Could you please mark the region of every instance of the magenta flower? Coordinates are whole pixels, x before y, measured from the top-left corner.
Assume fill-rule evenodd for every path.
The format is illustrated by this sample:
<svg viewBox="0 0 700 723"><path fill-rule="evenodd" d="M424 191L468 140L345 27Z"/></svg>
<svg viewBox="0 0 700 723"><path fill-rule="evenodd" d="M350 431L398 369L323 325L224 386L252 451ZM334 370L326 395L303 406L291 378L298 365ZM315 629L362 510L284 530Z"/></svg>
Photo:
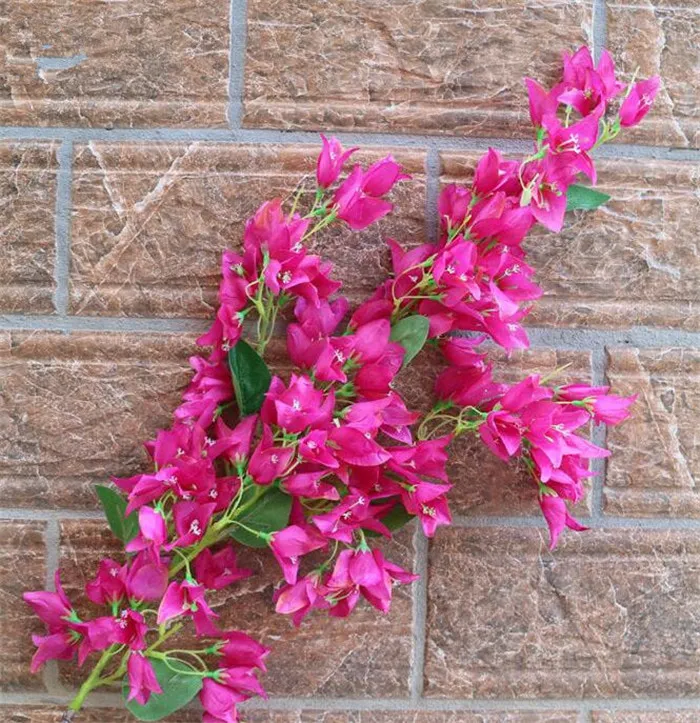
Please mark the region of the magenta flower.
<svg viewBox="0 0 700 723"><path fill-rule="evenodd" d="M651 108L660 87L660 76L653 77L636 83L632 88L629 94L622 104L619 111L620 125L623 127L631 127L639 124Z"/></svg>
<svg viewBox="0 0 700 723"><path fill-rule="evenodd" d="M127 667L127 671L130 689L127 701L135 700L139 705L145 705L148 701L152 693L160 694L163 692L150 661L139 652L132 652L128 660Z"/></svg>
<svg viewBox="0 0 700 723"><path fill-rule="evenodd" d="M219 649L219 653L224 657L224 667L242 667L257 668L264 672L266 671L265 661L271 650L244 633L239 631L227 631L222 636L224 642Z"/></svg>
<svg viewBox="0 0 700 723"><path fill-rule="evenodd" d="M438 201L438 211L442 225L451 228L457 228L461 226L468 214L471 201L471 195L470 191L463 187L456 184L450 184L441 191Z"/></svg>
<svg viewBox="0 0 700 723"><path fill-rule="evenodd" d="M173 519L177 538L167 546L169 550L175 547L188 547L196 544L203 538L216 507L216 503L201 504L197 502L178 502L173 507Z"/></svg>
<svg viewBox="0 0 700 723"><path fill-rule="evenodd" d="M133 558L126 579L126 587L128 595L133 601L149 601L160 600L166 588L168 579L168 566L164 562L154 561L149 554L141 552Z"/></svg>
<svg viewBox="0 0 700 723"><path fill-rule="evenodd" d="M277 478L283 476L295 454L294 448L274 446L272 432L268 425L264 425L262 439L252 453L248 466L248 474L254 479L257 484L265 485L270 484Z"/></svg>
<svg viewBox="0 0 700 723"><path fill-rule="evenodd" d="M343 165L352 154L358 150L357 146L344 152L340 143L336 138L332 137L328 139L320 133L323 146L317 161L317 169L316 173L318 185L322 188L328 188L337 180L342 170Z"/></svg>
<svg viewBox="0 0 700 723"><path fill-rule="evenodd" d="M376 442L368 431L364 433L349 425L338 427L331 428L329 437L331 441L337 448L335 453L337 458L348 464L360 466L375 466L387 462L391 457L390 453Z"/></svg>
<svg viewBox="0 0 700 723"><path fill-rule="evenodd" d="M227 545L214 554L209 547L198 554L193 563L193 568L196 579L208 589L218 590L224 588L233 583L246 578L253 574L252 570L238 567L236 553L231 545Z"/></svg>
<svg viewBox="0 0 700 723"><path fill-rule="evenodd" d="M23 594L23 599L31 606L35 613L46 625L50 633L61 632L65 630L67 620L75 616L72 606L64 592L60 582L60 572L56 571L54 579L56 592L44 591L28 592Z"/></svg>
<svg viewBox="0 0 700 723"><path fill-rule="evenodd" d="M203 723L238 723L239 719L236 708L236 704L245 701L248 696L239 693L228 687L217 682L211 678L205 678L199 696L200 702L204 710Z"/></svg>
<svg viewBox="0 0 700 723"><path fill-rule="evenodd" d="M332 483L322 481L324 477L328 475L328 470L320 470L311 472L301 472L284 477L281 483L284 490L294 497L305 497L311 499L317 499L340 500L340 495L338 490Z"/></svg>
<svg viewBox="0 0 700 723"><path fill-rule="evenodd" d="M393 205L385 200L367 195L362 189L364 178L362 169L358 164L336 192L334 198L334 205L338 218L344 221L354 230L361 230L387 215L393 209Z"/></svg>
<svg viewBox="0 0 700 723"><path fill-rule="evenodd" d="M300 563L300 557L312 551L327 547L327 540L313 528L308 526L304 527L296 525L291 525L272 534L270 542L270 547L282 570L286 582L291 585L296 584Z"/></svg>
<svg viewBox="0 0 700 723"><path fill-rule="evenodd" d="M127 565L121 565L107 558L100 561L97 576L86 584L85 589L88 598L93 602L99 605L108 605L121 601L126 595L126 582L128 570Z"/></svg>
<svg viewBox="0 0 700 723"><path fill-rule="evenodd" d="M168 537L168 533L165 520L159 511L147 506L142 506L139 511L139 534L124 547L127 552L136 552L144 550L148 550L156 563L160 558L160 552Z"/></svg>
<svg viewBox="0 0 700 723"><path fill-rule="evenodd" d="M589 529L582 525L569 514L565 502L556 495L542 494L539 499L541 509L549 528L550 536L550 549L554 549L561 533L566 527L579 531L583 531Z"/></svg>
<svg viewBox="0 0 700 723"><path fill-rule="evenodd" d="M323 595L318 576L312 574L303 578L293 585L288 585L277 590L275 594L276 611L281 614L291 615L293 623L296 627L300 625L306 615L315 609L324 609L329 606Z"/></svg>
<svg viewBox="0 0 700 723"><path fill-rule="evenodd" d="M70 660L74 656L80 636L72 631L66 630L59 632L55 632L47 636L32 635L32 640L37 649L32 658L30 666L31 673L37 673L45 663L51 660Z"/></svg>
<svg viewBox="0 0 700 723"><path fill-rule="evenodd" d="M217 444L223 444L224 447L223 456L229 460L234 464L242 464L248 456L250 452L251 443L258 419L258 415L256 414L244 418L231 430L220 417L216 421Z"/></svg>
<svg viewBox="0 0 700 723"><path fill-rule="evenodd" d="M390 155L376 162L365 171L362 182L362 191L369 196L374 197L380 197L388 193L397 182L404 180L410 180L411 176L403 173L400 165Z"/></svg>
<svg viewBox="0 0 700 723"><path fill-rule="evenodd" d="M158 610L157 623L162 624L181 615L187 615L193 619L198 636L218 636L218 631L213 622L214 619L219 617L207 604L204 596L205 590L203 586L186 580L182 582L173 581L168 587L163 597Z"/></svg>

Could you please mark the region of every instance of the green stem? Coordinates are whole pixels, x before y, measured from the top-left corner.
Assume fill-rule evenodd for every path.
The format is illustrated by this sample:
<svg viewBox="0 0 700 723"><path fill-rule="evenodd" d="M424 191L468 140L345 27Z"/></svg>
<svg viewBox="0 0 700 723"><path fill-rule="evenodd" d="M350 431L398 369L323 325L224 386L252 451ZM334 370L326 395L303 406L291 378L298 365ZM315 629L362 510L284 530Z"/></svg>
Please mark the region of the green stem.
<svg viewBox="0 0 700 723"><path fill-rule="evenodd" d="M80 688L77 694L69 705L70 710L76 711L80 710L87 696L93 689L99 685L99 678L101 673L104 669L115 652L120 646L116 644L105 650L90 674Z"/></svg>

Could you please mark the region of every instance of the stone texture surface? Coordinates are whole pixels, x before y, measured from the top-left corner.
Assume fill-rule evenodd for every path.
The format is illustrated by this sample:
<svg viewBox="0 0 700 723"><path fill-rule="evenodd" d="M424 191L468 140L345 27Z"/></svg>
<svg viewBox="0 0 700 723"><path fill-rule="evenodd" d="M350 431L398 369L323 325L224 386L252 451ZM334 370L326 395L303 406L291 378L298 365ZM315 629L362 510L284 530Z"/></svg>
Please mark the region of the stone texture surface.
<svg viewBox="0 0 700 723"><path fill-rule="evenodd" d="M312 617L298 629L293 628L289 618L275 614L272 599L274 587L281 579L279 568L269 553L244 549L240 557L241 565L256 571L254 576L212 596L212 605L221 616L221 627L243 629L275 650L269 661L265 684L270 694L330 697L406 697L409 692L409 676L412 651L412 590L409 585L396 588L391 613L384 617L363 603L347 620L331 619L321 614ZM65 571L66 591L82 608L94 610L81 591L93 574L102 555L120 555L120 548L103 522L65 521L61 526L61 566ZM410 570L413 565L412 529L406 529L384 552L389 558ZM62 666L67 683L76 682L75 668Z"/></svg>
<svg viewBox="0 0 700 723"><path fill-rule="evenodd" d="M0 709L4 721L8 723L61 723L61 719L65 711L65 707L9 705L2 705ZM134 717L127 711L123 709L99 708L85 708L80 712L79 723L133 723ZM163 723L201 723L201 713L194 711L182 711L162 719Z"/></svg>
<svg viewBox="0 0 700 723"><path fill-rule="evenodd" d="M512 711L506 712L493 711L483 712L414 712L409 710L391 711L331 711L315 710L283 711L248 709L243 706L245 723L577 723L577 713L550 711L541 713ZM59 708L20 706L0 706L0 712L7 723L59 723L63 711ZM130 723L134 719L127 713L112 709L88 709L81 712L81 723ZM202 717L196 712L176 714L164 719L165 723L198 723ZM679 718L677 723L687 723ZM658 723L668 723L665 719Z"/></svg>
<svg viewBox="0 0 700 723"><path fill-rule="evenodd" d="M246 126L294 128L337 128L358 130L491 136L532 136L521 78L526 74L554 83L560 70L560 49L589 41L592 3L582 0L473 0L467 3L445 3L440 0L395 0L389 5L378 0L342 1L329 4L317 0L300 4L294 0L250 0L244 102L244 122ZM548 38L546 46L531 42L535 35Z"/></svg>
<svg viewBox="0 0 700 723"><path fill-rule="evenodd" d="M623 328L634 325L661 326L700 331L700 256L698 252L696 211L700 197L700 163L629 159L625 160L602 160L597 163L600 180L598 188L612 196L612 200L594 212L576 212L568 214L564 230L560 235L537 230L525 242L530 262L537 270L536 280L543 288L545 296L536 303L528 323L542 326ZM461 182L471 177L477 156L444 152L441 157L443 165L443 182Z"/></svg>
<svg viewBox="0 0 700 723"><path fill-rule="evenodd" d="M76 148L71 283L71 313L82 314L158 316L213 316L221 249L240 244L245 220L268 198L289 196L303 177L313 172L318 147L267 147L230 144L91 144ZM420 152L394 152L396 157L414 177L413 183L400 185L393 193L397 213L361 233L353 233L340 223L312 238L311 250L329 257L336 266L336 277L347 284L346 291L354 300L369 293L386 276L388 256L382 239L389 234L417 244L424 233L424 155ZM355 156L362 163L372 162L390 151L385 150ZM313 187L312 178L306 178L306 189Z"/></svg>
<svg viewBox="0 0 700 723"><path fill-rule="evenodd" d="M567 535L553 556L547 553L544 533L526 529L452 529L442 531L431 548L430 563L426 692L429 697L496 698L659 697L698 696L700 685L696 670L700 661L700 632L696 623L700 608L700 542L696 531L623 530L591 531L582 536Z"/></svg>
<svg viewBox="0 0 700 723"><path fill-rule="evenodd" d="M29 666L32 654L31 634L44 634L44 627L34 616L31 610L22 600L22 595L25 591L43 589L46 581L46 566L44 540L44 523L34 522L0 520L0 569L2 573L0 580L0 638L2 642L0 649L0 691L14 691L20 689L43 690L43 684L41 679L29 673Z"/></svg>
<svg viewBox="0 0 700 723"><path fill-rule="evenodd" d="M57 125L123 127L146 125L165 126L225 126L228 97L229 51L229 0L132 0L128 3L48 0L15 0L5 4L0 20L0 125Z"/></svg>
<svg viewBox="0 0 700 723"><path fill-rule="evenodd" d="M696 0L661 0L657 2L646 0L638 3L611 1L607 3L607 46L624 72L623 78L628 81L638 66L640 77L661 76L662 84L655 106L641 125L624 133L624 142L639 142L655 145L698 148L700 144L700 49L697 42L697 30L700 19L700 9Z"/></svg>
<svg viewBox="0 0 700 723"><path fill-rule="evenodd" d="M408 710L392 711L318 711L306 710L290 712L264 711L246 711L246 723L578 723L577 713L561 711L535 712L501 711L475 712L453 711L412 711Z"/></svg>
<svg viewBox="0 0 700 723"><path fill-rule="evenodd" d="M158 428L169 423L181 389L187 381L187 359L195 350L193 334L115 333L1 332L0 337L0 496L5 507L41 508L66 507L90 508L96 505L92 484L107 481L109 475L127 475L135 472L146 458L140 443L154 435Z"/></svg>
<svg viewBox="0 0 700 723"><path fill-rule="evenodd" d="M592 723L696 723L700 715L697 709L693 710L686 710L666 711L660 710L638 711L594 711L592 714Z"/></svg>
<svg viewBox="0 0 700 723"><path fill-rule="evenodd" d="M698 417L700 413L700 349L610 349L609 355L608 377L620 393L640 395L632 418L625 424L609 430L608 441L613 454L608 463L608 473L604 491L605 511L611 514L646 516L700 517L700 437L698 433Z"/></svg>
<svg viewBox="0 0 700 723"><path fill-rule="evenodd" d="M536 489L529 474L516 464L505 463L489 451L478 437L465 434L454 441L449 449L448 473L454 486L449 495L451 512L460 515L539 515ZM509 358L501 351L489 350L495 365L494 378L514 384L529 374L539 373L543 376L561 368L553 383L591 382L591 356L585 352L570 352L552 349L534 348L524 352L513 352ZM444 364L438 354L420 356L398 379L398 390L404 394L412 409L429 409L434 402L433 393L434 381ZM588 500L582 500L577 507L577 512L584 515L588 512Z"/></svg>
<svg viewBox="0 0 700 723"><path fill-rule="evenodd" d="M54 288L55 235L54 224L57 164L55 143L35 142L0 142L0 253L2 260L0 267L0 312L37 313L53 313L52 295Z"/></svg>

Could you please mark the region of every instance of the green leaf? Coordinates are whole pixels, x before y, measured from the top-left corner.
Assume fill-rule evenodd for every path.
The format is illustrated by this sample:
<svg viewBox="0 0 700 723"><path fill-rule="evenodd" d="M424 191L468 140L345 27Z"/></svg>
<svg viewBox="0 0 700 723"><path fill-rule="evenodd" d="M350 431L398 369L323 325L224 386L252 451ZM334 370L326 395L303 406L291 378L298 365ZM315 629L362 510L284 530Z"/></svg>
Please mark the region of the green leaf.
<svg viewBox="0 0 700 723"><path fill-rule="evenodd" d="M136 511L126 516L127 501L121 494L112 488L102 485L96 485L96 492L104 510L109 525L113 533L121 540L126 543L133 539L139 532L138 515Z"/></svg>
<svg viewBox="0 0 700 723"><path fill-rule="evenodd" d="M391 532L395 531L400 529L410 522L415 517L407 512L403 505L398 503L383 517L379 519ZM369 537L378 537L379 533L369 530L365 530L365 535Z"/></svg>
<svg viewBox="0 0 700 723"><path fill-rule="evenodd" d="M407 366L420 351L424 345L427 339L429 330L429 319L421 315L415 315L405 318L396 323L392 328L390 338L391 340L400 344L406 351L403 362L403 367Z"/></svg>
<svg viewBox="0 0 700 723"><path fill-rule="evenodd" d="M266 492L249 510L237 520L255 532L271 533L282 529L288 525L292 502L291 497L274 486ZM261 548L267 545L266 541L245 529L234 525L230 533L233 538L242 544L250 547ZM245 505L247 500L245 493L241 504ZM251 495L255 495L259 488L251 490Z"/></svg>
<svg viewBox="0 0 700 723"><path fill-rule="evenodd" d="M593 210L610 200L610 196L595 190L589 187L574 184L568 187L567 196L567 211L576 210Z"/></svg>
<svg viewBox="0 0 700 723"><path fill-rule="evenodd" d="M237 401L241 416L244 417L256 413L261 407L271 382L271 373L263 360L252 347L242 340L237 343L228 353L228 360Z"/></svg>
<svg viewBox="0 0 700 723"><path fill-rule="evenodd" d="M158 721L183 707L192 700L202 688L202 678L197 675L188 675L195 670L181 661L169 659L169 663L176 671L167 666L162 660L149 658L163 692L159 694L152 694L145 706L138 704L135 700L127 701L129 690L128 678L125 677L122 686L122 693L126 708L138 719L144 721Z"/></svg>

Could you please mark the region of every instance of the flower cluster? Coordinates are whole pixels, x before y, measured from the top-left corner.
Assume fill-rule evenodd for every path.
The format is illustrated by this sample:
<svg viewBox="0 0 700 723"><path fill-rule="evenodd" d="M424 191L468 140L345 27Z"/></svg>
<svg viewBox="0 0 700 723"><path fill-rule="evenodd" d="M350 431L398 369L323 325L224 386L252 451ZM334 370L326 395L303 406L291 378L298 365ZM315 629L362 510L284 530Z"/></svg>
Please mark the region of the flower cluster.
<svg viewBox="0 0 700 723"><path fill-rule="evenodd" d="M78 711L91 690L124 679L125 703L135 716L153 720L171 713L199 694L206 723L237 722L239 702L264 693L258 677L269 651L242 631L224 628L212 594L252 574L238 564L237 546L268 548L278 563L282 580L275 593L276 610L299 624L314 609L338 618L350 615L362 597L381 612L389 612L394 587L417 577L389 560L377 543L415 517L428 537L450 521L447 447L455 436L471 432L502 460L517 459L531 474L554 547L563 527L582 528L565 506L582 498L589 459L609 454L585 438L590 422L616 424L627 418L633 398L611 396L606 388L572 384L547 387L537 375L510 386L497 382L482 343L492 341L510 351L529 345L521 321L540 294L521 242L536 223L559 231L573 183L581 173L596 182L590 151L643 118L659 85L656 78L630 85L615 117L610 117L610 102L624 91L607 53L595 67L587 48L565 57L563 81L549 92L527 80L536 141L531 157L507 161L493 148L479 161L469 187L447 186L439 197L440 233L438 242L405 248L389 239L394 273L352 314L328 263L307 250L308 239L335 223L361 231L393 210L387 196L396 184L410 179L390 155L368 167L346 167L355 151L324 137L313 190L299 185L290 209L279 199L265 202L246 224L242 252L223 252L218 312L210 330L197 341L211 353L190 359L193 375L174 414L173 425L145 444L153 470L113 481L116 488L99 489L110 523L125 544L126 562L104 559L84 592L102 614L83 620L56 581L56 592L29 592L24 597L48 627L48 636L35 638L34 671L48 660L101 655L70 707ZM397 389L396 378L426 343L440 348L447 364L435 381L437 403L429 412L413 410ZM286 351L294 370L273 377L263 357L282 320L286 320ZM172 648L171 638L189 621L199 641L193 649Z"/></svg>

